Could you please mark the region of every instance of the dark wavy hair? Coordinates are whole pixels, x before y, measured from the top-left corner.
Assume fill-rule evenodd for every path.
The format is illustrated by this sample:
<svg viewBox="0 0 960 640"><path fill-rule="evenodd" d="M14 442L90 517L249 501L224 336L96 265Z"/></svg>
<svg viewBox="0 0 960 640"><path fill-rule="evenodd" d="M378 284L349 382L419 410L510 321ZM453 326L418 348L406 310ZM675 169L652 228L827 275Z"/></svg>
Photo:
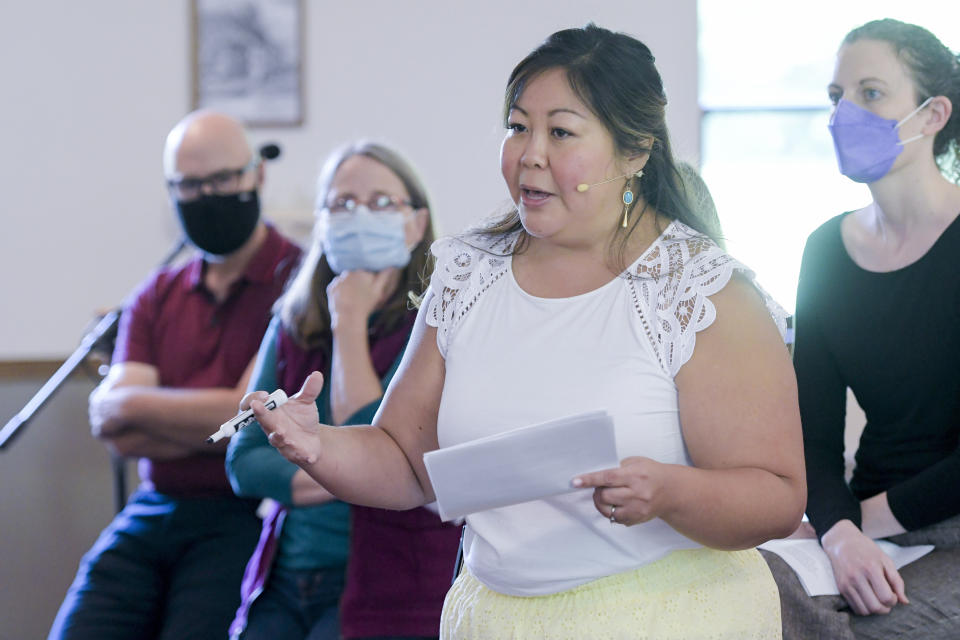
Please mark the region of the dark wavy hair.
<svg viewBox="0 0 960 640"><path fill-rule="evenodd" d="M843 45L862 40L876 40L888 43L906 67L914 83L916 105L920 104L931 96L944 96L950 100L953 110L947 123L937 134L934 140L933 154L942 170L956 181L960 178L960 80L960 58L952 52L935 36L923 27L891 19L882 19L869 22L850 31L843 40Z"/></svg>
<svg viewBox="0 0 960 640"><path fill-rule="evenodd" d="M620 268L625 267L625 252L628 240L646 209L650 208L662 217L684 223L706 236L714 237L714 229L699 216L691 203L687 186L673 156L665 119L666 97L654 57L647 46L629 35L613 32L591 23L582 28L573 28L555 32L516 66L510 76L506 88L503 109L504 124L528 84L539 75L552 69L563 69L574 93L599 119L612 136L617 152L623 157L650 153L638 186L632 178L645 204L639 215L630 215L631 221L626 229L617 227L613 257ZM492 235L522 232L513 250L516 254L524 249L529 239L522 228L516 207L512 206L477 231Z"/></svg>
<svg viewBox="0 0 960 640"><path fill-rule="evenodd" d="M390 331L403 321L410 308L408 301L411 297L416 300L429 283L428 273L432 270L432 259L429 248L435 238L428 195L424 184L411 164L393 149L372 141L360 140L341 147L333 152L326 160L318 178L316 203L319 208L323 206L336 173L347 159L359 155L369 157L390 169L404 184L414 209L427 209L429 217L422 240L411 250L411 261L403 268L399 285L376 316L372 329L378 331ZM297 272L291 279L285 292L274 305L274 312L279 316L284 327L297 343L306 348L321 349L329 353L332 342L331 322L326 287L336 275L330 267L323 251L323 246L315 224L310 247Z"/></svg>

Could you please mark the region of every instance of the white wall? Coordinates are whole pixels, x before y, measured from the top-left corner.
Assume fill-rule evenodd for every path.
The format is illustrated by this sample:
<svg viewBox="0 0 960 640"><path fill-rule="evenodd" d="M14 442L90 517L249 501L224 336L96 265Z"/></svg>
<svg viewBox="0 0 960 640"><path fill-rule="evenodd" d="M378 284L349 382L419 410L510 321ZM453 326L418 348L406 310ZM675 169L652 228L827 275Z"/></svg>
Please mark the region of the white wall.
<svg viewBox="0 0 960 640"><path fill-rule="evenodd" d="M167 205L161 172L161 149L166 132L190 107L190 14L187 0L152 2L113 0L35 0L0 5L0 58L3 62L0 173L0 219L4 225L0 240L0 360L60 358L70 353L96 310L116 306L162 257L176 239L177 227ZM277 140L284 150L281 160L268 166L264 210L287 227L296 219L309 225L315 173L321 158L337 144L358 136L374 137L395 145L419 167L432 194L439 231L449 233L490 212L507 197L499 175L498 150L502 132L499 113L504 83L514 64L552 31L590 21L644 39L656 56L670 99L668 118L678 156L696 163L699 145L695 0L622 0L588 3L581 0L455 2L440 0L305 1L305 124L298 128L254 129L254 141Z"/></svg>

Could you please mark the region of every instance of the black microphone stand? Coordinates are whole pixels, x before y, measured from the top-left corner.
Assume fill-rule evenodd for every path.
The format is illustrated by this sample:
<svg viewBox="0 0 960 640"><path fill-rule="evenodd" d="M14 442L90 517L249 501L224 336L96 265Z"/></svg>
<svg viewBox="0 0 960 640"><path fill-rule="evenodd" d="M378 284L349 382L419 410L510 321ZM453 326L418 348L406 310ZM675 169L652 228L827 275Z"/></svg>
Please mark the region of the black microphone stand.
<svg viewBox="0 0 960 640"><path fill-rule="evenodd" d="M115 309L107 313L82 339L80 344L77 348L16 415L12 417L0 431L0 450L4 450L26 426L34 416L50 399L77 367L81 365L92 351L112 344L116 336L121 310ZM115 496L118 512L122 509L126 499L124 460L117 456L112 456ZM182 238L165 257L159 266L163 267L171 263L187 244ZM111 353L113 348L106 348L106 352Z"/></svg>

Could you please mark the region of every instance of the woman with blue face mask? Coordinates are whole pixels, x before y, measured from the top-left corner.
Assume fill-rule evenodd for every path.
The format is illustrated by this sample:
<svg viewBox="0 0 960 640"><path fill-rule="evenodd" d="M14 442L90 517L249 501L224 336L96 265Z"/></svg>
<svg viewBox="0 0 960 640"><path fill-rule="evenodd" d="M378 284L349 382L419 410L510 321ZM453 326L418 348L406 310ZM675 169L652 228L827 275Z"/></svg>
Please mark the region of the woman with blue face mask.
<svg viewBox="0 0 960 640"><path fill-rule="evenodd" d="M808 598L792 572L778 557L767 556L781 589L785 638L960 638L960 365L960 220L960 189L955 182L960 174L960 65L957 57L924 28L888 19L868 23L848 33L839 51L828 93L835 107L829 124L841 173L868 186L874 201L862 209L834 217L810 235L804 253L796 306L795 368L797 375L807 470L809 522L794 535L819 539L830 560L841 595ZM849 386L867 417L852 469L844 468L845 405ZM934 552L898 570L874 540L882 538L901 544L934 544Z"/></svg>
<svg viewBox="0 0 960 640"><path fill-rule="evenodd" d="M334 425L369 424L398 365L417 314L410 301L424 290L429 246L434 239L426 191L412 167L392 149L362 140L335 151L325 163L318 182L317 215L312 244L298 272L275 308L276 315L263 340L250 388L281 388L293 395L312 370L322 371L328 383L315 404L324 421ZM414 638L437 637L440 612L455 560L460 527L443 523L429 507L396 512L344 504L271 447L263 431L252 427L235 435L229 447L227 469L235 490L241 495L271 498L274 505L266 518L260 544L248 566L243 589L244 602L231 629L231 636L252 640L259 638Z"/></svg>

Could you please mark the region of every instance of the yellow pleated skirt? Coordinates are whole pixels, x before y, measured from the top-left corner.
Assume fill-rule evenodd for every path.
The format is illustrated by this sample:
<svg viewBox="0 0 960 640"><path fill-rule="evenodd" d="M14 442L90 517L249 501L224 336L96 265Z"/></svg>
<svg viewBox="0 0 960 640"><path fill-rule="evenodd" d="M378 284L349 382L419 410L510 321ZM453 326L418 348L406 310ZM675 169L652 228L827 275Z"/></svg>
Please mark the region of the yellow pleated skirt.
<svg viewBox="0 0 960 640"><path fill-rule="evenodd" d="M780 602L777 587L765 562L756 550L728 552L702 548L674 552L655 562L635 570L598 579L570 590L545 596L523 597L504 595L488 589L466 570L462 571L446 596L442 615L440 636L442 640L508 640L544 639L555 640L620 639L643 640L765 640L781 638Z"/></svg>

